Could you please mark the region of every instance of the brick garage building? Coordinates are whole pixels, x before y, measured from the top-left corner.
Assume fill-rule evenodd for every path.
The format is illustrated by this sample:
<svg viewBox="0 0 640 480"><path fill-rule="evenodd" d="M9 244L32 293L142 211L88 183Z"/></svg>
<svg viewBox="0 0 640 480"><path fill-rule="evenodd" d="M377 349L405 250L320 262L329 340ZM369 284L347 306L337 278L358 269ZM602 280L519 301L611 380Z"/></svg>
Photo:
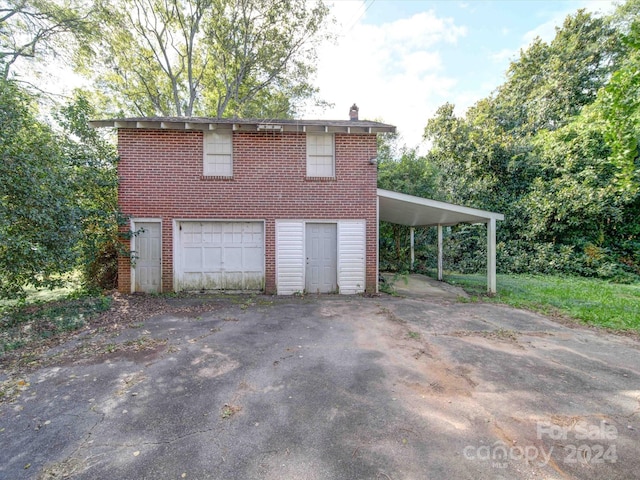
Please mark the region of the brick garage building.
<svg viewBox="0 0 640 480"><path fill-rule="evenodd" d="M142 291L146 292L192 290L262 290L268 293L291 294L300 291L354 293L377 290L377 204L376 133L395 131L395 127L377 122L357 120L357 108L351 110L351 119L343 121L266 120L242 120L195 118L132 118L91 122L93 127L115 127L118 133L119 206L130 219L130 230L135 233L128 245L134 256L134 261L124 257L119 261L119 290L123 292Z"/></svg>

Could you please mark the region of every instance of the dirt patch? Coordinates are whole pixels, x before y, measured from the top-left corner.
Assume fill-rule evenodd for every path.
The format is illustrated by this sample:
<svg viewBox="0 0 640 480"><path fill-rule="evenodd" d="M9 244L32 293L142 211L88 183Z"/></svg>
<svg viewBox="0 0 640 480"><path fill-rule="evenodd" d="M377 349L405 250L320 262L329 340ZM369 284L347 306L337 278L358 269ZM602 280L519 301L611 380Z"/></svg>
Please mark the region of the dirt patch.
<svg viewBox="0 0 640 480"><path fill-rule="evenodd" d="M470 396L477 383L472 377L471 370L463 366L452 364L437 347L428 341L429 336L414 326L409 327L408 323L388 308L380 306L375 316L370 316L367 323L358 323L358 342L360 346L375 349L384 355L382 361L397 373L390 379L392 389L401 390L410 395L417 395L423 398L427 396ZM371 322L371 318L382 319L378 322Z"/></svg>
<svg viewBox="0 0 640 480"><path fill-rule="evenodd" d="M85 463L78 459L74 458L68 458L63 461L46 467L37 478L39 480L53 480L62 478L62 479L71 477L72 475L81 471L85 468Z"/></svg>
<svg viewBox="0 0 640 480"><path fill-rule="evenodd" d="M155 339L144 336L139 338L120 343L111 343L107 340L95 341L75 348L71 350L62 352L46 362L47 366L78 364L92 364L101 363L108 360L113 361L124 359L136 362L146 363L158 357L161 353L165 351L168 341L165 339Z"/></svg>
<svg viewBox="0 0 640 480"><path fill-rule="evenodd" d="M460 330L449 333L447 335L458 337L480 337L491 340L510 344L516 346L517 348L524 349L524 347L518 342L519 333L512 330L498 329L497 330L487 331L480 331Z"/></svg>

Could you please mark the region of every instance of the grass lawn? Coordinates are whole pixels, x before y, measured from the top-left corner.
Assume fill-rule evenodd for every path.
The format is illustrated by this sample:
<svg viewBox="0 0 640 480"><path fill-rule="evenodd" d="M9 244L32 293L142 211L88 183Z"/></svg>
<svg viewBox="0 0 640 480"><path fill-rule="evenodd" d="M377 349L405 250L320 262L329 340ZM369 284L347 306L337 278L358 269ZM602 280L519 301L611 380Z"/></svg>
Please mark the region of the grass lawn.
<svg viewBox="0 0 640 480"><path fill-rule="evenodd" d="M587 324L619 330L631 330L640 331L640 284L616 284L597 279L578 277L511 275L497 275L497 294L492 297L486 296L486 277L482 275L470 275L450 274L445 276L445 281L462 287L472 295L481 297L486 301L496 302L549 314L559 313L579 320Z"/></svg>

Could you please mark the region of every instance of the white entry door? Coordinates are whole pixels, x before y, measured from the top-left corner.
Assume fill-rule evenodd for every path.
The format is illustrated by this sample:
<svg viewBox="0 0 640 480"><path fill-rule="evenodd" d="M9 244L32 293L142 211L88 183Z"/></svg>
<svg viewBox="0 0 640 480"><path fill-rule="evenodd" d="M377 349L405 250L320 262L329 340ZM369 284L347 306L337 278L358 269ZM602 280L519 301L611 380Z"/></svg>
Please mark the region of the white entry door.
<svg viewBox="0 0 640 480"><path fill-rule="evenodd" d="M306 257L305 288L308 293L328 293L337 291L337 227L335 223L307 223L305 232L306 242Z"/></svg>
<svg viewBox="0 0 640 480"><path fill-rule="evenodd" d="M134 228L139 232L134 241L136 259L133 273L135 278L134 291L149 293L160 292L161 280L161 222L136 222Z"/></svg>
<svg viewBox="0 0 640 480"><path fill-rule="evenodd" d="M260 290L264 289L264 226L262 222L181 221L178 225L179 232L175 255L177 256L177 290Z"/></svg>

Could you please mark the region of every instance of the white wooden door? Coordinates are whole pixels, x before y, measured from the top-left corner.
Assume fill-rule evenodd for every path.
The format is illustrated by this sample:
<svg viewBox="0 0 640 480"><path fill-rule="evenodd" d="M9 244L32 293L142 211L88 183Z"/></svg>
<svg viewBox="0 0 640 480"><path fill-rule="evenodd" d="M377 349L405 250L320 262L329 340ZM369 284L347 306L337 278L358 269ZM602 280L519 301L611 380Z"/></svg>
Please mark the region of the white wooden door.
<svg viewBox="0 0 640 480"><path fill-rule="evenodd" d="M264 286L264 230L262 222L207 222L185 221L178 224L179 236L176 252L178 260L176 276L178 280L177 285L178 290L262 290Z"/></svg>
<svg viewBox="0 0 640 480"><path fill-rule="evenodd" d="M307 223L305 232L306 261L305 290L310 293L328 293L337 291L337 229L335 223Z"/></svg>
<svg viewBox="0 0 640 480"><path fill-rule="evenodd" d="M152 293L161 291L161 222L136 222L134 226L135 230L141 232L135 237L134 244L136 258L133 273L135 280L134 291L139 292Z"/></svg>

